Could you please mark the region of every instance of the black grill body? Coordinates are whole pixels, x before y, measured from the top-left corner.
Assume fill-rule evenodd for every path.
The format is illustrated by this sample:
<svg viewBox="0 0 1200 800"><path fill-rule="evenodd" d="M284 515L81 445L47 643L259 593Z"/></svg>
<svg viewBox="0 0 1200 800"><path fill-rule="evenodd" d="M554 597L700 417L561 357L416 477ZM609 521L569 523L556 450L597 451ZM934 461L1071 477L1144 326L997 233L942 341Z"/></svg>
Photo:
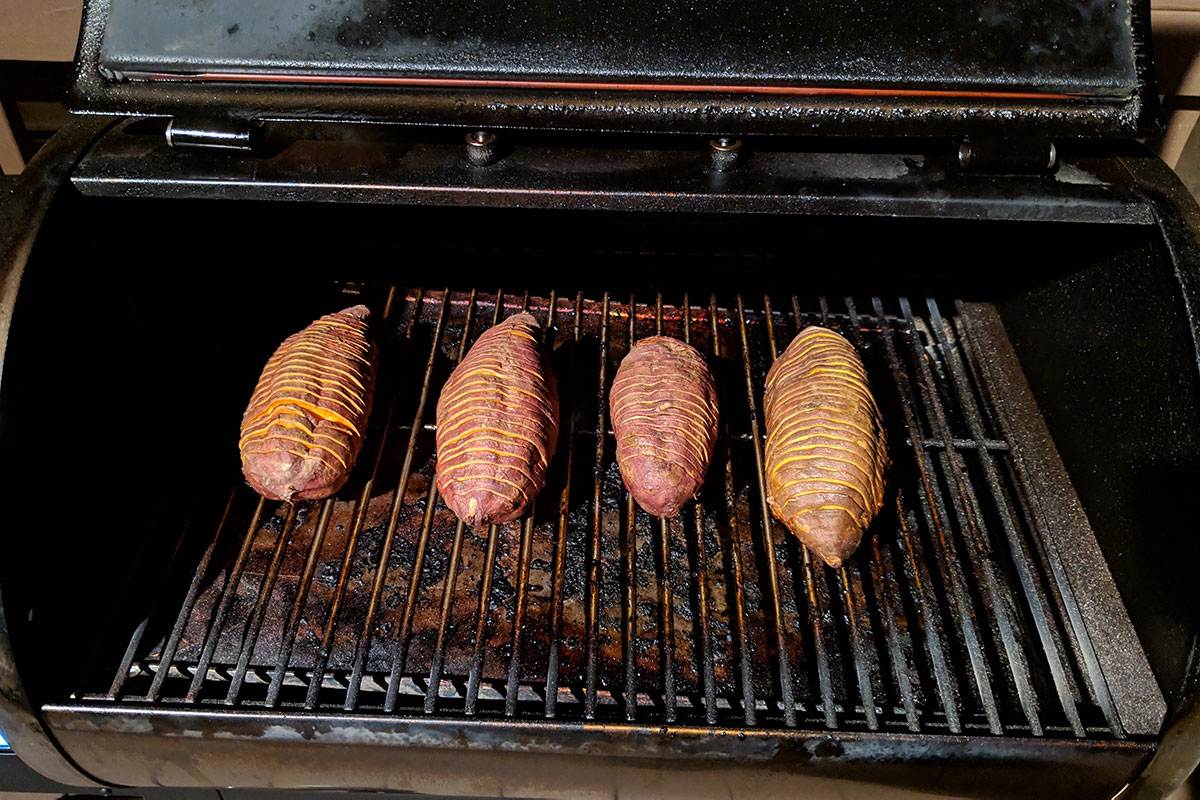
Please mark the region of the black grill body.
<svg viewBox="0 0 1200 800"><path fill-rule="evenodd" d="M92 113L170 116L179 119L323 119L571 131L586 130L736 135L960 136L964 133L1124 138L1154 128L1155 93L1151 89L1148 2L1120 0L1083 9L1067 0L1014 0L1002 8L977 9L940 1L912 13L876 0L822 13L784 0L745 6L640 8L637 4L580 5L547 11L514 1L483 7L451 3L393 3L365 0L282 9L269 2L253 6L226 0L181 8L153 0L87 0L72 101L77 110Z"/></svg>
<svg viewBox="0 0 1200 800"><path fill-rule="evenodd" d="M0 723L21 760L69 786L382 790L458 796L791 795L875 784L981 797L1156 795L1192 766L1200 600L1191 583L1197 552L1191 494L1200 474L1197 206L1161 163L1124 139L1150 126L1144 3L1107 5L1095 40L1073 35L1056 56L994 42L976 59L961 25L929 52L887 46L923 36L919 21L874 31L873 49L833 76L789 57L838 38L803 26L766 40L756 56L798 71L736 86L728 81L763 74L732 39L720 64L683 64L701 22L673 20L654 62L631 63L623 39L573 54L532 30L484 27L481 42L594 64L581 72L542 58L547 74L445 45L435 54L459 60L386 70L394 20L369 1L346 12L382 26L379 48L321 29L289 65L266 42L232 39L270 24L250 11L220 39L176 47L191 18L144 0L96 0L88 4L74 102L92 117L57 136L0 207L0 477L8 531L0 564ZM814 322L840 330L861 352L886 425L893 462L884 510L841 570L823 568L769 515L764 494L762 394L766 371L797 331ZM334 499L290 505L262 501L241 483L232 435L258 370L278 341L320 314L363 301L373 309L382 368L365 446L348 484ZM521 310L538 317L560 382L563 430L547 486L521 521L477 531L461 526L436 495L433 407L446 376L484 329ZM635 340L660 333L690 342L709 358L721 398L721 434L705 486L679 519L663 523L637 510L620 480L605 400L617 365ZM568 38L594 24L590 10L554 30ZM349 48L344 63L307 58L334 46ZM241 5L210 3L187 12L202 18ZM1038 4L1037 14L1077 14L1073 4ZM163 27L130 38L129 19Z"/></svg>
<svg viewBox="0 0 1200 800"><path fill-rule="evenodd" d="M1191 592L1186 489L1197 449L1192 209L1147 156L1067 154L1054 178L962 174L946 152L836 154L764 148L732 182L681 150L611 149L608 142L517 142L493 173L462 165L459 146L435 134L361 141L354 129L288 133L292 143L266 157L172 151L154 124L123 123L62 138L25 182L23 197L45 205L8 219L12 315L4 364L4 472L13 530L2 579L9 672L5 727L22 757L57 780L140 786L270 785L544 796L607 784L634 791L648 771L678 790L790 792L833 779L1020 797L1034 779L1063 797L1114 793L1146 769L1171 714L1185 705L1197 609ZM761 383L772 358L804 323L838 328L861 349L884 413L894 458L887 507L844 570L820 568L762 509ZM258 367L280 337L325 309L362 300L375 308L384 365L368 442L350 483L334 500L290 506L261 502L241 484L227 439ZM534 514L491 531L464 530L432 495L432 402L453 364L486 326L525 308L543 321L562 387L565 437ZM722 396L723 432L705 489L679 520L664 526L633 508L615 470L604 392L630 341L660 332L691 341L710 357ZM653 164L674 175L686 163L700 171L684 193L655 185ZM622 162L640 166L620 193Z"/></svg>

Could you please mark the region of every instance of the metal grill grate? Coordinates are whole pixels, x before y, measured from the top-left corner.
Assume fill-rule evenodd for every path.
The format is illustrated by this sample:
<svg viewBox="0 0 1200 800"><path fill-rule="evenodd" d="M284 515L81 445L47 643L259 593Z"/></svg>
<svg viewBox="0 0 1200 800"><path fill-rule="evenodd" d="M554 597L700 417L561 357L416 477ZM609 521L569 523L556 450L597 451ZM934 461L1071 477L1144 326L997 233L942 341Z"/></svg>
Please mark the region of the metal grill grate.
<svg viewBox="0 0 1200 800"><path fill-rule="evenodd" d="M932 300L857 303L789 298L662 298L392 290L379 304L383 361L371 432L352 480L336 499L293 505L264 502L232 476L223 495L182 533L161 584L108 683L77 693L76 699L174 707L251 708L621 722L1089 737L1124 735L1056 554L1043 543L1044 526L980 374L968 316ZM764 497L759 406L766 369L800 327L815 322L848 335L862 354L889 430L893 460L887 504L855 556L836 572L823 566L770 518ZM534 510L518 522L474 532L455 520L433 487L433 403L442 381L482 329L524 308L546 323L560 384L563 430L551 477ZM710 355L721 396L722 432L703 492L678 518L661 523L635 507L616 470L606 405L608 384L631 340L656 333L677 336Z"/></svg>

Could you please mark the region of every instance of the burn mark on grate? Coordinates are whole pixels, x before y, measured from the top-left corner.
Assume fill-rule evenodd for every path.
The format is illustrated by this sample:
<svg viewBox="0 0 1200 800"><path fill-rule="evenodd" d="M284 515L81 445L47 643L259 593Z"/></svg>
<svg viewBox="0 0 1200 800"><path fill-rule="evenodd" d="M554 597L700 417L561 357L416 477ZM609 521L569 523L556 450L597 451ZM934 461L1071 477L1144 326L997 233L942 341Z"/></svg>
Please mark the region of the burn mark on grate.
<svg viewBox="0 0 1200 800"><path fill-rule="evenodd" d="M1070 736L1123 735L1071 595L1027 494L1027 483L993 412L965 321L935 301L870 299L868 315L850 297L833 304L822 298L628 297L394 289L379 296L381 380L368 442L351 481L336 499L294 505L263 502L231 478L204 493L211 501L180 536L166 573L124 649L79 697L123 703L531 718L552 720ZM836 572L823 566L771 519L763 493L760 404L765 372L792 335L811 322L841 330L861 352L888 426L894 458L887 505L854 557ZM449 372L484 329L524 309L542 321L559 379L563 430L547 487L524 519L478 531L462 526L439 500L433 481L433 401ZM657 333L679 337L710 356L721 397L721 432L706 486L679 518L662 523L636 508L620 480L607 413L607 383L635 339Z"/></svg>

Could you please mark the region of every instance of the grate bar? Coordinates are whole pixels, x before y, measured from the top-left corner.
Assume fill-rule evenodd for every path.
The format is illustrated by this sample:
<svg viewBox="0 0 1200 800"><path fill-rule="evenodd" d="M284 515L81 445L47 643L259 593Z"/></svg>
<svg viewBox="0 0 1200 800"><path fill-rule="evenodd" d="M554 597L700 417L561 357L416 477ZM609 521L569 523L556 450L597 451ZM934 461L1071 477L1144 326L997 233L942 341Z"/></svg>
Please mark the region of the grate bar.
<svg viewBox="0 0 1200 800"><path fill-rule="evenodd" d="M535 503L531 503L529 512L522 530L519 556L517 593L511 641L511 651L505 695L505 715L510 717L515 716L519 694L519 684L521 660L520 656L523 634L524 619L526 611L532 541L533 524L535 512Z"/></svg>
<svg viewBox="0 0 1200 800"><path fill-rule="evenodd" d="M316 664L311 672L304 705L307 711L316 707L327 670L334 635L359 538L362 531L371 495L378 477L383 458L386 452L400 393L396 392L391 398L370 474L364 484L357 500L330 607L327 613ZM411 348L413 333L423 307L424 289L419 287L414 294L414 310L405 329L404 341L407 349ZM389 291L382 317L385 321L391 317L396 290L394 285Z"/></svg>
<svg viewBox="0 0 1200 800"><path fill-rule="evenodd" d="M958 558L952 541L947 534L949 519L928 452L923 448L912 448L923 490L919 496L921 507L935 543L935 556L944 584L948 586L952 614L958 620L980 700L987 718L990 732L997 735L1003 734L998 707L992 687L990 669L985 656ZM883 340L896 385L900 393L901 404L911 441L920 441L920 429L916 417L917 401L894 344L892 324L883 329ZM884 318L881 299L872 298L877 317Z"/></svg>
<svg viewBox="0 0 1200 800"><path fill-rule="evenodd" d="M498 526L492 523L488 528L487 547L483 575L480 586L472 658L470 664L465 701L465 713L469 715L475 714L481 684L484 659L483 645L488 629L490 599L495 568L498 533ZM503 317L503 289L498 289L497 298L492 320L492 327L496 326ZM527 291L522 306L526 307L528 300Z"/></svg>
<svg viewBox="0 0 1200 800"><path fill-rule="evenodd" d="M727 417L721 416L725 460L724 491L730 531L729 558L735 613L737 624L737 639L745 725L756 726L756 711L757 705L754 690L750 646L750 636L746 620L743 572L741 561L741 554L744 543L737 507L735 488L732 471L733 458L730 428ZM720 339L720 327L715 295L710 295L709 307L714 351L714 355L718 360L721 356ZM725 394L723 388L717 387L724 398Z"/></svg>
<svg viewBox="0 0 1200 800"><path fill-rule="evenodd" d="M1034 622L1060 703L1075 736L1082 739L1086 734L1061 657L1061 645L1054 636L1054 627L1048 613L1046 600L1035 578L1030 556L1020 538L1010 512L1009 505L1000 486L999 477L993 455L980 447L980 461L1012 555L1014 566ZM960 405L964 411L971 433L981 445L985 435L981 414L970 389L957 349L948 337L948 331L935 299L929 298L927 302L932 328L943 362L949 365L954 388Z"/></svg>
<svg viewBox="0 0 1200 800"><path fill-rule="evenodd" d="M129 641L126 650L105 698L111 701L119 698L129 675L136 654L150 622L154 617L159 600L163 595L176 562L187 538L194 521L190 518L183 526L170 555L166 567L162 572L151 602L144 616L139 620ZM144 556L150 543L148 538L143 544L134 563L140 562ZM129 596L128 588L133 576L132 570L126 580L126 589L120 593L123 598Z"/></svg>
<svg viewBox="0 0 1200 800"><path fill-rule="evenodd" d="M316 707L320 690L326 674L333 638L353 559L363 526L371 491L374 485L385 449L387 430L385 426L381 444L376 457L371 476L364 485L357 502L330 608L324 626L316 665L311 673L304 706L310 711ZM388 412L389 420L396 407L394 400Z"/></svg>
<svg viewBox="0 0 1200 800"><path fill-rule="evenodd" d="M825 727L829 729L838 728L837 711L830 654L837 651L836 632L833 625L832 604L824 567L813 560L810 551L796 541L789 541L792 547L798 549L805 586L807 621L812 631L814 656ZM778 351L773 312L769 296L763 295L764 317L771 365L776 362ZM801 330L802 317L796 300L793 296L793 311L797 333ZM820 301L822 310L821 321L828 324L828 311L823 296ZM864 702L864 710L868 708L873 722L874 704ZM858 647L860 642L852 636L853 647ZM855 659L857 665L860 655L856 650Z"/></svg>
<svg viewBox="0 0 1200 800"><path fill-rule="evenodd" d="M407 491L415 449L430 390L430 385L449 311L450 291L448 286L445 291L424 371L423 378L399 479L392 502L389 517L367 608L363 624L358 632L352 669L343 706L344 710L349 711L355 708L362 682L380 597L390 561L390 556L400 514Z"/></svg>
<svg viewBox="0 0 1200 800"><path fill-rule="evenodd" d="M522 531L521 550L519 554L517 594L511 638L511 651L505 697L505 714L510 717L515 715L518 700L522 642L527 603L533 527L536 514L536 497L530 504L525 526ZM543 350L548 354L554 334L557 293L551 289L547 305L547 320L542 332L543 339L542 344ZM529 311L530 291L526 289L523 296L522 311Z"/></svg>
<svg viewBox="0 0 1200 800"><path fill-rule="evenodd" d="M812 632L818 684L825 727L829 729L837 729L837 705L834 694L830 653L836 650L836 633L832 628L831 600L824 574L820 567L814 565L809 551L801 545L800 552L802 572L805 581L807 606L807 619Z"/></svg>
<svg viewBox="0 0 1200 800"><path fill-rule="evenodd" d="M216 649L218 639L234 595L229 589L235 588L240 581L245 562L259 530L259 524L266 501L260 497L257 503L241 547L222 587L215 615L207 632L201 654L185 698L187 703L195 703L199 698L199 694Z"/></svg>
<svg viewBox="0 0 1200 800"><path fill-rule="evenodd" d="M858 564L852 562L843 566L838 573L847 608L856 673L866 720L871 730L877 730L879 725L874 694L873 678L879 674L879 666L866 593ZM902 701L910 730L916 726L915 708L906 666L907 661L897 633L891 603L886 600L879 604L884 610L883 621ZM862 336L856 313L848 308L850 340L864 358L868 348ZM828 317L828 306L826 298L822 296L820 302L823 318ZM792 295L793 310L798 311L798 298ZM877 563L870 567L874 576ZM873 539L873 546L878 547L878 542Z"/></svg>
<svg viewBox="0 0 1200 800"><path fill-rule="evenodd" d="M533 546L533 527L534 517L538 516L538 499L534 498L529 504L529 509L521 533L521 552L517 554L517 589L516 606L512 611L512 633L510 646L508 683L504 691L504 716L515 716L517 711L517 700L521 695L521 648L529 589L529 560L532 556ZM558 302L558 294L552 290L546 310L546 325L542 331L542 348L549 348L552 341L554 326L554 309ZM521 312L529 312L529 290L525 289L521 301Z"/></svg>
<svg viewBox="0 0 1200 800"><path fill-rule="evenodd" d="M903 567L910 592L915 598L923 629L926 645L941 706L951 733L958 734L963 730L959 713L960 695L958 681L950 663L950 650L945 633L946 627L933 585L919 536L915 532L918 526L915 515L906 508L902 491L897 491L896 506L900 545L903 557Z"/></svg>
<svg viewBox="0 0 1200 800"><path fill-rule="evenodd" d="M959 698L957 682L947 659L948 653L940 611L922 558L914 558L914 549L921 546L909 532L913 527L900 506L900 492L897 492L898 518L901 539L898 544L903 550L910 585L914 588L920 618L925 623L926 645L934 673L935 682L948 726L952 733L962 732L958 711ZM894 614L904 614L898 592L898 580L890 554L876 539L872 544L876 556L871 569L883 571L885 582L875 581L883 600L882 604L888 612L884 617L884 625L897 683L899 687L909 729L919 731L915 700L916 681L909 677L916 672L911 666L912 645L907 620L896 621ZM868 347L863 339L859 313L852 298L847 297L843 300L847 308L851 338L864 354Z"/></svg>
<svg viewBox="0 0 1200 800"><path fill-rule="evenodd" d="M300 616L308 596L319 555L335 502L331 497L322 503L320 515L298 585L297 590L284 630L267 694L267 705L272 707L277 704L287 665L291 657Z"/></svg>
<svg viewBox="0 0 1200 800"><path fill-rule="evenodd" d="M1034 504L1028 511L1028 515L1038 533L1045 560L1049 566L1076 638L1084 664L1085 673L1093 694L1114 736L1119 739L1126 736L1091 642L1057 552L1054 547L1052 538L1048 536L1041 510ZM1028 495L1031 482L1022 459L1013 459L1013 465L1024 494ZM970 324L965 325L967 346L979 356L970 334Z"/></svg>
<svg viewBox="0 0 1200 800"><path fill-rule="evenodd" d="M698 498L693 505L695 535L694 539L695 557L694 581L697 588L696 597L700 629L702 673L706 722L711 726L717 723L715 666L709 612L708 584L709 578L707 563L708 555L704 540L704 514L702 501ZM682 329L684 343L691 345L692 306L688 295L685 291L682 301L683 312Z"/></svg>
<svg viewBox="0 0 1200 800"><path fill-rule="evenodd" d="M939 438L933 439L925 438L920 445L928 450L941 450L946 448L948 442L952 449L956 450L997 452L1004 453L1009 452L1009 447L1006 442L984 437L969 439L950 437L946 439ZM912 442L906 442L910 447Z"/></svg>
<svg viewBox="0 0 1200 800"><path fill-rule="evenodd" d="M416 595L425 567L425 555L430 544L430 536L433 525L433 511L437 509L438 501L437 481L431 481L425 496L425 513L421 517L421 528L408 577L408 590L404 598L404 609L391 644L391 669L388 675L388 690L384 695L384 711L388 714L395 710L400 696L400 675L408 655L408 638L413 625L413 616L416 605ZM426 376L432 367L433 357L437 352L446 318L446 304L450 299L450 291L446 290L431 347L430 358L426 366ZM462 340L458 345L461 354L470 332L470 325L463 325ZM385 560L380 562L376 572L377 581L384 573L388 564ZM475 305L475 292L473 288L470 298L467 314L469 319ZM409 439L406 463L413 450L414 441ZM406 471L401 469L401 485L407 485ZM420 415L420 408L424 401L423 396L418 403L416 414ZM438 681L431 681L432 691L437 692ZM392 503L392 519L398 510L396 503ZM497 294L497 312L500 306L500 296ZM451 587L455 584L451 580L447 585ZM412 429L416 432L416 421Z"/></svg>
<svg viewBox="0 0 1200 800"><path fill-rule="evenodd" d="M759 511L762 522L763 547L766 558L775 641L776 639L781 698L786 726L793 727L797 724L794 689L783 620L772 518L767 504L760 429L751 363L743 298L740 294L736 297L742 361L746 385L748 409L750 420L759 499Z"/></svg>
<svg viewBox="0 0 1200 800"><path fill-rule="evenodd" d="M299 507L294 503L288 503L286 519L274 546L270 563L259 590L252 614L242 631L239 657L224 701L226 705L235 705L249 667L249 663L259 637L267 609L267 603L273 591L287 546L291 541L295 533Z"/></svg>
<svg viewBox="0 0 1200 800"><path fill-rule="evenodd" d="M483 575L480 586L473 651L469 671L465 702L465 714L470 715L475 714L480 688L484 658L483 647L488 628L489 606L495 567L498 531L496 524L488 526L487 545ZM503 289L498 289L497 298L492 320L492 327L498 324L502 317L503 307ZM521 306L528 306L528 291Z"/></svg>
<svg viewBox="0 0 1200 800"><path fill-rule="evenodd" d="M437 634L428 678L424 703L424 713L431 714L435 711L444 663L447 632L452 608L458 569L462 551L465 523L460 519L456 525L446 575L444 579ZM457 357L456 365L461 363L468 349L476 297L473 291L469 300ZM496 325L503 311L503 290L498 290L496 303L494 307L492 325ZM431 507L436 506L436 487L431 494ZM526 291L523 308L528 305L528 293Z"/></svg>
<svg viewBox="0 0 1200 800"><path fill-rule="evenodd" d="M1012 489L1002 488L1006 502L1006 510L1010 515L1027 521L1029 536L1026 549L1036 561L1035 573L1044 576L1040 585L1054 607L1061 626L1051 628L1062 659L1084 660L1083 650L1076 638L1066 600L1053 576L1053 571L1040 537L1046 535L1039 526L1040 517L1031 507L1025 486L1017 472L1019 457L1002 458L996 460L1008 482L1001 482ZM953 337L961 346L969 382L980 388L979 402L985 409L984 416L993 424L1002 436L1007 436L998 414L993 413L988 404L994 403L988 385L974 360L977 356L965 328L971 323L964 318L953 320L953 328L958 333ZM1087 703L1100 704L1091 684L1091 678L1081 664L1078 680L1073 670L1067 670L1065 677L1076 705ZM1082 679L1086 696L1082 694L1079 679Z"/></svg>
<svg viewBox="0 0 1200 800"><path fill-rule="evenodd" d="M160 658L160 666L155 674L145 698L148 702L154 702L160 699L163 685L172 665L188 621L190 618L214 553L228 522L238 491L236 486L230 493L224 510L212 539L204 552L196 569L181 608ZM129 665L124 663L124 673L128 673Z"/></svg>
<svg viewBox="0 0 1200 800"><path fill-rule="evenodd" d="M419 585L431 531L433 517L438 498L436 483L431 481L425 501L424 512L410 575L402 614L392 646L392 661L384 703L384 711L389 714L394 711L398 703L400 678L407 656L407 649Z"/></svg>
<svg viewBox="0 0 1200 800"><path fill-rule="evenodd" d="M637 670L636 661L637 639L637 601L636 597L637 575L637 559L636 504L631 492L625 487L626 501L625 534L623 538L624 602L622 611L623 627L624 688L623 697L626 720L632 721L636 718L637 702ZM629 336L628 345L631 350L636 337L635 325L637 317L635 296L631 294L629 300Z"/></svg>
<svg viewBox="0 0 1200 800"><path fill-rule="evenodd" d="M567 452L565 466L566 478L560 498L557 537L555 542L551 596L551 616L547 673L545 688L545 718L553 718L556 714L559 677L559 663L560 655L568 523L570 504L570 489L573 475L576 413L572 402L567 421ZM577 291L574 308L573 341L577 348L581 339L583 315L582 311L583 293ZM568 366L572 400L578 390L578 377L574 366Z"/></svg>
<svg viewBox="0 0 1200 800"><path fill-rule="evenodd" d="M903 623L899 608L900 602L897 591L897 579L890 551L880 545L879 537L871 537L871 575L883 627L893 674L899 693L909 731L916 733L920 732L920 722L915 699L916 673L912 657L912 644L908 629Z"/></svg>
<svg viewBox="0 0 1200 800"><path fill-rule="evenodd" d="M831 661L831 654L837 652L838 648L833 620L832 605L825 568L813 558L808 548L797 543L805 582L809 625L812 631L818 683L825 726L829 729L836 729L838 725ZM864 676L862 646L856 630L857 622L849 616L851 627L851 643L865 714L873 730L877 725L873 698L868 702L872 691L868 680L866 690L862 689ZM770 363L774 365L778 351L769 297L764 295L765 318L770 352ZM803 327L802 316L797 298L794 294L791 299L797 335ZM821 325L829 325L829 312L826 298L822 295L819 299ZM853 607L849 601L846 608L851 611ZM844 588L844 581L839 574L839 580Z"/></svg>
<svg viewBox="0 0 1200 800"><path fill-rule="evenodd" d="M515 715L519 693L519 687L522 641L526 610L532 542L532 534L534 519L536 515L536 498L530 505L522 534L518 571L517 595L511 642L511 651L505 697L505 714L510 717ZM551 291L548 304L546 325L543 330L543 348L548 348L552 340L555 323L557 296L555 291ZM526 289L523 302L523 309L528 310L529 293Z"/></svg>
<svg viewBox="0 0 1200 800"><path fill-rule="evenodd" d="M663 681L664 717L667 722L675 722L677 715L677 704L674 665L675 654L674 639L674 597L670 574L671 566L671 525L666 518L660 518L659 532L660 556L662 567L660 586L661 627L660 642Z"/></svg>
<svg viewBox="0 0 1200 800"><path fill-rule="evenodd" d="M441 600L437 636L431 662L424 703L424 714L431 714L435 711L441 681L445 652L446 639L453 600L455 583L457 578L457 570L461 554L465 525L460 519L456 526L448 561L447 572L443 582L443 588Z"/></svg>
<svg viewBox="0 0 1200 800"><path fill-rule="evenodd" d="M465 701L465 713L472 716L475 712L479 693L483 663L483 646L487 631L489 612L489 602L493 578L497 543L497 526L493 524L488 526L488 534L483 576L481 581L476 619L476 626Z"/></svg>
<svg viewBox="0 0 1200 800"><path fill-rule="evenodd" d="M661 562L660 581L661 636L660 634L664 705L664 717L667 722L675 722L677 714L677 706L675 679L674 596L671 578L671 526L666 518L660 518L660 558ZM656 335L661 336L663 332L663 293L658 292L656 298Z"/></svg>
<svg viewBox="0 0 1200 800"><path fill-rule="evenodd" d="M874 647L871 635L871 625L861 579L857 565L849 563L836 570L845 608L853 659L865 719L870 730L878 730L879 723L872 677L877 671L877 666L871 657Z"/></svg>
<svg viewBox="0 0 1200 800"><path fill-rule="evenodd" d="M949 444L949 428L945 411L926 358L922 357L919 334L907 297L900 299L901 309L908 328L905 339L918 369L926 395L926 408L931 409L934 426L948 446L937 456L948 483L957 490L951 494L952 505L960 522L960 534L964 528L969 538L963 543L970 561L983 578L985 605L997 627L1022 710L1034 736L1043 736L1037 695L1033 689L1027 657L1021 642L1017 640L1012 619L1014 602L1010 594L1001 587L996 577L989 534L972 491L964 476L965 468L956 451Z"/></svg>
<svg viewBox="0 0 1200 800"><path fill-rule="evenodd" d="M636 676L637 618L636 587L636 551L637 547L635 519L636 508L632 495L627 495L625 535L622 540L623 588L622 628L624 688L623 696L625 719L631 721L636 718L637 698Z"/></svg>
<svg viewBox="0 0 1200 800"><path fill-rule="evenodd" d="M601 325L599 343L599 371L597 397L596 451L594 465L594 485L592 507L592 536L589 565L587 617L587 650L585 716L588 720L594 719L597 701L599 612L599 583L601 574L602 499L604 464L606 417L605 397L608 351L609 293L605 292L602 300Z"/></svg>

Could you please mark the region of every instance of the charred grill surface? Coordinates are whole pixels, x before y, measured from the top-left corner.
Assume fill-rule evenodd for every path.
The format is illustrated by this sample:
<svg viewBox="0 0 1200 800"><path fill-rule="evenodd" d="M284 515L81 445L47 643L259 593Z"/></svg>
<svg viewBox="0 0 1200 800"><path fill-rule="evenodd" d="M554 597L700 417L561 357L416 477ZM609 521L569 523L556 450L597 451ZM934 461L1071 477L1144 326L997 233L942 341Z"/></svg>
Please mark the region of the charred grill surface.
<svg viewBox="0 0 1200 800"><path fill-rule="evenodd" d="M1123 736L1083 631L1071 623L1075 599L1054 577L1054 554L1042 540L1035 505L991 403L969 327L953 305L892 299L835 301L778 297L621 297L564 293L417 290L353 284L329 305L361 299L378 315L382 383L363 452L345 488L325 501L267 502L244 486L234 464L199 494L190 526L161 538L176 554L129 642L95 656L96 670L75 696L82 701L235 711L266 708L343 714L513 718L576 726L588 720L614 725L711 725L730 733L744 727L1091 738ZM884 506L840 569L826 568L765 512L767 477L758 465L766 375L784 343L812 324L836 331L855 347L880 408L893 459ZM435 403L451 374L494 326L532 330L524 312L535 319L559 382L563 436L548 461L543 489L518 518L473 530L460 522L435 484ZM632 504L618 468L606 401L629 346L659 334L689 344L708 358L721 406L717 443L700 492L674 518L659 520Z"/></svg>

